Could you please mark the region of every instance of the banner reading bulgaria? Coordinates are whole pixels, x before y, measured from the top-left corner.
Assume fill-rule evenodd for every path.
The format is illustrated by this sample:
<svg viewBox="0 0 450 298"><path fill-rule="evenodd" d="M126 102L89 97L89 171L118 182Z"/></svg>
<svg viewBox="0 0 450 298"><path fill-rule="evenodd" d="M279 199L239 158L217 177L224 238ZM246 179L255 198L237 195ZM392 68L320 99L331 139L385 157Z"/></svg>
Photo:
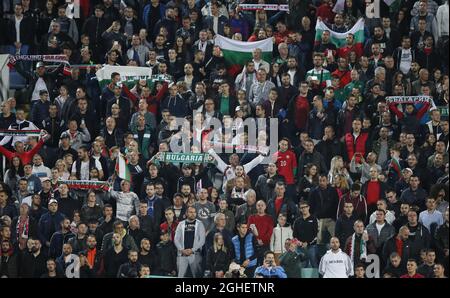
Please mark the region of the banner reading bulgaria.
<svg viewBox="0 0 450 298"><path fill-rule="evenodd" d="M109 186L105 181L101 181L81 180L59 180L57 181L58 185L62 184L66 184L70 189L85 189L102 190L107 191L109 190Z"/></svg>
<svg viewBox="0 0 450 298"><path fill-rule="evenodd" d="M408 103L431 103L432 101L432 97L428 96L423 95L419 96L392 96L386 97L386 101L388 104L391 103L401 104Z"/></svg>
<svg viewBox="0 0 450 298"><path fill-rule="evenodd" d="M99 83L100 87L104 88L103 87L111 82L111 73L115 72L119 73L121 77L121 82L128 85L129 84L134 83L139 80L152 80L152 69L149 67L120 66L114 66L106 65L100 69L96 72L96 76Z"/></svg>
<svg viewBox="0 0 450 298"><path fill-rule="evenodd" d="M346 44L346 38L349 33L354 34L354 43L355 47L359 48L362 50L364 42L364 21L361 17L357 22L350 30L344 33L341 33L333 31L322 21L317 20L316 27L315 44L320 43L322 35L324 31L330 31L330 40L338 49L344 47Z"/></svg>
<svg viewBox="0 0 450 298"><path fill-rule="evenodd" d="M39 137L41 133L41 131L40 130L0 130L0 136L24 136Z"/></svg>
<svg viewBox="0 0 450 298"><path fill-rule="evenodd" d="M213 158L211 158L209 154L205 153L179 153L165 152L161 152L159 159L161 162L180 163L205 163L214 162Z"/></svg>
<svg viewBox="0 0 450 298"><path fill-rule="evenodd" d="M272 39L268 38L260 41L252 42L246 42L234 40L224 37L220 35L216 35L215 40L215 45L219 46L222 52L230 74L237 74L248 61L252 60L252 51L258 48L262 50L262 59L270 63L272 59L273 43Z"/></svg>

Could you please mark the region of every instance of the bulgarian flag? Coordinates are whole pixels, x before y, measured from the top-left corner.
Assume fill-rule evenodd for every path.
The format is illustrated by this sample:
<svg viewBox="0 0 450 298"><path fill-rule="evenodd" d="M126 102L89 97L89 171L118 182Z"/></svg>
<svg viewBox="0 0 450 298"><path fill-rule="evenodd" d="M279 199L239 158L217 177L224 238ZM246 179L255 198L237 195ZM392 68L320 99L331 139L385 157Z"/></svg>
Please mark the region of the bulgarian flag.
<svg viewBox="0 0 450 298"><path fill-rule="evenodd" d="M116 165L115 170L119 178L123 179L124 180L131 181L131 175L128 166L128 162L124 155L120 153L119 154L116 160Z"/></svg>
<svg viewBox="0 0 450 298"><path fill-rule="evenodd" d="M317 21L316 25L315 44L319 44L323 33L326 30L330 32L330 41L339 49L345 47L346 43L346 36L351 32L354 36L354 44L356 48L362 52L363 48L364 40L364 19L360 18L356 23L350 30L344 33L340 33L333 31L322 21Z"/></svg>
<svg viewBox="0 0 450 298"><path fill-rule="evenodd" d="M215 45L219 46L223 54L225 60L228 67L228 73L234 76L238 74L242 69L248 61L252 60L252 51L258 48L262 50L262 59L270 63L272 59L273 43L272 38L268 38L260 41L252 42L245 42L231 39L224 37L220 35L216 35L215 40Z"/></svg>

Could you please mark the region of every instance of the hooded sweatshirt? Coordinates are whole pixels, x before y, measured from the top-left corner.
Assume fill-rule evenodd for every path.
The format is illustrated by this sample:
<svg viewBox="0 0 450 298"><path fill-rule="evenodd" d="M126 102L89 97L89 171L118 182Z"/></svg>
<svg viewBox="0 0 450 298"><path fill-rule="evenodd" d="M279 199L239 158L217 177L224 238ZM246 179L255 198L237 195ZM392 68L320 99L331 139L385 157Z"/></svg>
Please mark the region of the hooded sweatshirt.
<svg viewBox="0 0 450 298"><path fill-rule="evenodd" d="M350 257L340 249L336 253L329 249L326 254L322 258L319 265L319 273L325 278L347 278L353 274L353 266Z"/></svg>

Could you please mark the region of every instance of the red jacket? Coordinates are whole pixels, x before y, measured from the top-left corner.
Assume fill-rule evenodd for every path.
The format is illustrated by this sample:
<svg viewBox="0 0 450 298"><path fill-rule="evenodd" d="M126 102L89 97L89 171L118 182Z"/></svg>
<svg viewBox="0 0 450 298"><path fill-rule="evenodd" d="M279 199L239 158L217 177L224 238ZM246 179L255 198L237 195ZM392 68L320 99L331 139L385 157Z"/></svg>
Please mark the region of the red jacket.
<svg viewBox="0 0 450 298"><path fill-rule="evenodd" d="M359 153L363 155L364 157L366 154L366 144L368 140L368 133L366 132L361 132L355 141L352 131L351 133L347 133L345 136L345 144L349 162L353 157L355 153ZM356 162L358 163L360 162L360 158L358 155L356 158Z"/></svg>
<svg viewBox="0 0 450 298"><path fill-rule="evenodd" d="M8 160L12 160L13 157L17 156L20 158L23 165L28 164L32 161L33 156L38 152L43 145L45 141L41 138L39 142L30 150L22 153L12 152L8 150L2 146L0 146L0 153L4 155Z"/></svg>

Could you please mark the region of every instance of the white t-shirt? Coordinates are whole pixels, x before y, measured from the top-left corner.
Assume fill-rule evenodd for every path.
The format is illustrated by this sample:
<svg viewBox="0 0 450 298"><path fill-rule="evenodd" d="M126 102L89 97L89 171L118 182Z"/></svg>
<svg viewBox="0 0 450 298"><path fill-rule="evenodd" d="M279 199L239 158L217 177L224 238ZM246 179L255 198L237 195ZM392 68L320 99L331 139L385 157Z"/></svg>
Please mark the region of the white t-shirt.
<svg viewBox="0 0 450 298"><path fill-rule="evenodd" d="M411 49L405 50L406 49L402 49L401 56L400 67L399 65L400 72L401 70L403 74L407 74L409 71L411 67L412 61L412 53Z"/></svg>
<svg viewBox="0 0 450 298"><path fill-rule="evenodd" d="M384 223L381 225L377 223L376 222L376 226L378 233L379 236L380 234L382 229L385 225L385 223Z"/></svg>
<svg viewBox="0 0 450 298"><path fill-rule="evenodd" d="M21 22L23 19L23 18L22 16L19 20L16 16L15 18L15 22L16 36L16 41L19 42L21 41L20 36L20 26Z"/></svg>
<svg viewBox="0 0 450 298"><path fill-rule="evenodd" d="M80 172L80 180L90 180L89 173L89 161L85 162L82 161L81 163ZM101 164L98 160L94 158L95 162L95 166L99 171L103 169L102 168ZM72 174L76 174L76 162L74 162L72 166Z"/></svg>
<svg viewBox="0 0 450 298"><path fill-rule="evenodd" d="M40 99L39 92L42 90L46 90L48 91L45 81L40 76L36 82L35 87L33 91L31 101L36 101Z"/></svg>

